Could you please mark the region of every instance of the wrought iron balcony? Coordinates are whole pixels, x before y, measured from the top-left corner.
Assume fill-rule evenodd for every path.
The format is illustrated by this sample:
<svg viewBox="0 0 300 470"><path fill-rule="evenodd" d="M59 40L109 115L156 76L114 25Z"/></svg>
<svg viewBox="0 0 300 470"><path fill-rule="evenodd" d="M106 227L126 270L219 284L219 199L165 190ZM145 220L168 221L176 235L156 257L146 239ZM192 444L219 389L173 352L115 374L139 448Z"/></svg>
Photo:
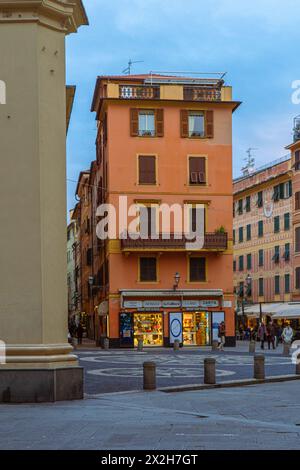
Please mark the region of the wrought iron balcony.
<svg viewBox="0 0 300 470"><path fill-rule="evenodd" d="M221 101L221 91L219 88L189 87L184 87L184 100L189 101Z"/></svg>
<svg viewBox="0 0 300 470"><path fill-rule="evenodd" d="M153 86L131 85L120 85L119 90L119 97L123 99L159 99L160 97L160 87L158 86Z"/></svg>
<svg viewBox="0 0 300 470"><path fill-rule="evenodd" d="M171 234L170 238L167 239L163 238L162 234L159 234L158 238L154 238L142 239L143 238L134 239L129 237L125 239L121 239L121 248L123 251L155 249L162 250L166 249L167 250L173 249L178 250L186 250L186 243L190 243L194 240L188 240L184 235L179 238L175 238L174 234ZM204 243L203 250L214 250L223 251L227 249L227 244L228 238L227 233L206 233Z"/></svg>

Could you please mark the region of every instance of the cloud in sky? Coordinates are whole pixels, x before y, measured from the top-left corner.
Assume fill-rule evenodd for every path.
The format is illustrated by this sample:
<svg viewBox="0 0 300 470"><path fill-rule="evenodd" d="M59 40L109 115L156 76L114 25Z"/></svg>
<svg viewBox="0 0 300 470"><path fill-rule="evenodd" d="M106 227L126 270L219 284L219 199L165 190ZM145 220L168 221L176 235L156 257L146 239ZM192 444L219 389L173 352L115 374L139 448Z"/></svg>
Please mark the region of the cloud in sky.
<svg viewBox="0 0 300 470"><path fill-rule="evenodd" d="M95 157L95 146L96 126L90 107L96 76L103 73L118 74L125 68L129 58L145 61L135 66L135 72L162 71L227 71L227 83L233 86L234 98L244 102L234 115L233 151L234 155L234 176L238 175L247 147L257 147L256 156L258 165L285 155L284 146L291 142L292 117L300 113L300 107L291 103L291 82L300 78L300 67L297 53L300 7L300 0L253 0L247 3L236 0L153 0L84 0L91 26L81 28L77 35L71 35L67 40L67 81L78 86L68 140L68 178L76 180L80 169L88 168ZM68 206L73 206L75 183L70 183L68 190Z"/></svg>

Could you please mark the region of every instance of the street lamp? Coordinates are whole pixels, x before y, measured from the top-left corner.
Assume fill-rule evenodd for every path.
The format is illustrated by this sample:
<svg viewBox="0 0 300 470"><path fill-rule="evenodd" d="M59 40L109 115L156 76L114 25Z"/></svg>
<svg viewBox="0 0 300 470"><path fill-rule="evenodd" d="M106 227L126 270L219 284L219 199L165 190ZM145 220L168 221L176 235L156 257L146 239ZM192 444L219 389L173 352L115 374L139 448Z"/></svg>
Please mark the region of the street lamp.
<svg viewBox="0 0 300 470"><path fill-rule="evenodd" d="M177 290L179 284L180 278L181 277L179 272L176 272L174 276L174 283L173 287L174 291Z"/></svg>

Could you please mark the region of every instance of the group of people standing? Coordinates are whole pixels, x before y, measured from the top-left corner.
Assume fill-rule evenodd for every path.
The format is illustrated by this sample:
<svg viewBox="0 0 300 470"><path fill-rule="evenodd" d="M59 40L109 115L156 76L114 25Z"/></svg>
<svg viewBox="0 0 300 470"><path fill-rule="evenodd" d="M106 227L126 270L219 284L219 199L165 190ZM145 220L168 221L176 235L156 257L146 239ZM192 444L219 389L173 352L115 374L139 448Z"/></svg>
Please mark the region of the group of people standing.
<svg viewBox="0 0 300 470"><path fill-rule="evenodd" d="M266 325L263 321L261 321L257 332L257 336L261 344L261 349L263 349L266 341L268 345L268 349L271 349L271 344L273 349L275 349L279 342L279 341L283 341L284 343L291 344L293 339L294 334L293 330L289 324L286 324L283 329L283 330L271 321Z"/></svg>

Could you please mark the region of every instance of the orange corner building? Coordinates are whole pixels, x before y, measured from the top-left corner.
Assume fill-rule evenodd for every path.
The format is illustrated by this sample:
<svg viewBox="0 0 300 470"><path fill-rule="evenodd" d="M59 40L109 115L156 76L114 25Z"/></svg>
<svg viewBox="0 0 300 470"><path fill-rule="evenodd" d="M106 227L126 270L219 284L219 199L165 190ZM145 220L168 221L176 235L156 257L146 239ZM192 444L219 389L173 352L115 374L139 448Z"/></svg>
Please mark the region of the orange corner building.
<svg viewBox="0 0 300 470"><path fill-rule="evenodd" d="M149 75L101 76L97 78L92 107L98 126L96 145L97 151L93 189L95 193L91 217L95 217L97 206L103 203L111 203L116 209L117 220L119 215L119 196L126 196L129 204L140 204L148 208L150 222L160 225L159 210L162 204L178 204L182 207L187 204L191 207L191 221L194 216L193 207L200 203L205 209L205 238L202 250L187 249L184 238L178 239L171 233L170 239L164 239L161 233L154 239L122 239L118 236L97 245L94 261L99 260L99 266L93 264L95 285L92 291L95 298L93 313L97 339L107 335L111 347L135 347L139 339L143 339L144 346L170 346L177 339L185 346L197 345L201 346L210 345L217 337L218 325L224 318L226 326L226 346L235 345L232 230L233 226L232 153L232 113L241 103L232 100L232 91L221 78L191 78L148 74Z"/></svg>

